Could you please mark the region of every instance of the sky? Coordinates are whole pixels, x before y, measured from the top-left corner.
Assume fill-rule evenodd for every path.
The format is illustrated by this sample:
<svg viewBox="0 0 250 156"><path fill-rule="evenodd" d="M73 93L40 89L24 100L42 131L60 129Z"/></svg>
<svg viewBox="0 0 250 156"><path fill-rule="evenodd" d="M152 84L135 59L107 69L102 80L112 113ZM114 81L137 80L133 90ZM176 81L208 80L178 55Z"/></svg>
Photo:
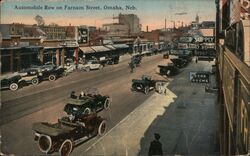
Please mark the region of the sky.
<svg viewBox="0 0 250 156"><path fill-rule="evenodd" d="M142 30L145 30L147 25L150 31L151 30L165 27L165 18L167 21L167 27L173 27L173 22L175 20L176 26L180 26L182 22L185 24L191 23L195 18L198 13L201 21L215 21L215 0L1 0L1 24L14 23L35 24L34 16L38 15L42 16L45 21L45 24L55 23L66 26L69 25L88 25L100 27L103 23L118 23L117 19L112 19L120 13L125 14L136 14L140 18L140 22L142 25ZM124 10L105 9L106 6L120 6ZM96 7L100 6L100 10L86 10L86 6ZM82 7L81 9L75 10L69 10L68 7ZM131 10L126 10L127 5L136 9ZM45 5L52 7L55 9L45 9ZM34 6L39 7L42 9L34 9Z"/></svg>

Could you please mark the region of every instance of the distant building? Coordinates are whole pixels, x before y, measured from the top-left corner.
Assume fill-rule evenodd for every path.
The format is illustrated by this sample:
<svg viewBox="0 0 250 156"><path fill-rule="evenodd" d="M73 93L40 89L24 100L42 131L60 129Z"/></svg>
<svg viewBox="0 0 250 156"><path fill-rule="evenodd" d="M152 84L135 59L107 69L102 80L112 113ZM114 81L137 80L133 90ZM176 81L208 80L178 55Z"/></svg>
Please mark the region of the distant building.
<svg viewBox="0 0 250 156"><path fill-rule="evenodd" d="M50 40L62 39L66 39L66 31L67 27L62 26L58 26L54 25L56 26L52 25L54 26L42 26L40 27L46 34L47 39Z"/></svg>
<svg viewBox="0 0 250 156"><path fill-rule="evenodd" d="M200 27L203 28L215 28L215 21L203 21L202 23L201 21Z"/></svg>
<svg viewBox="0 0 250 156"><path fill-rule="evenodd" d="M112 23L110 24L103 24L102 30L110 32L109 33L109 35L119 36L122 35L127 35L129 32L129 27L126 25L118 23Z"/></svg>
<svg viewBox="0 0 250 156"><path fill-rule="evenodd" d="M129 32L129 34L134 33L139 33L141 30L140 20L137 15L133 14L119 14L118 19L119 23L128 26Z"/></svg>

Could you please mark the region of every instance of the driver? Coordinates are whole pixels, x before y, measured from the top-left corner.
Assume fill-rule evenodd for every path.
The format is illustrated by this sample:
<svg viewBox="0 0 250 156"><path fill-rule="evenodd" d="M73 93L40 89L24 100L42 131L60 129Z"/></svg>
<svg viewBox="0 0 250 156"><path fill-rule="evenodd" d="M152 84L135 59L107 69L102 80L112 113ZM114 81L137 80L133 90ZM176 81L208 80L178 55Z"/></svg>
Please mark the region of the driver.
<svg viewBox="0 0 250 156"><path fill-rule="evenodd" d="M75 118L76 117L72 114L71 114L67 117L69 117L70 122L73 122Z"/></svg>
<svg viewBox="0 0 250 156"><path fill-rule="evenodd" d="M84 97L85 96L86 96L84 92L82 90L79 96L79 99L83 99Z"/></svg>

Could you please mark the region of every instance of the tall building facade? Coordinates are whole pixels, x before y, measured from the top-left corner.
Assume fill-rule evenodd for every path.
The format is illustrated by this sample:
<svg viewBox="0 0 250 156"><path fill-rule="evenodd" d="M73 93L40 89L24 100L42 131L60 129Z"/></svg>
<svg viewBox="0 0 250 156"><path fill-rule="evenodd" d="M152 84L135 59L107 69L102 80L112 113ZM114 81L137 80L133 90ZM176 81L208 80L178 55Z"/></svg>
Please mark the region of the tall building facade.
<svg viewBox="0 0 250 156"><path fill-rule="evenodd" d="M139 19L137 15L133 14L119 14L118 18L119 22L119 24L123 24L128 26L129 30L129 34L138 33L141 31L140 19Z"/></svg>
<svg viewBox="0 0 250 156"><path fill-rule="evenodd" d="M250 8L250 0L216 0L216 6L217 10L216 19L216 31L217 55L218 57L216 63L218 71L217 75L218 79L218 101L221 106L220 125L220 155L250 155L250 83L250 66L249 62L250 50L250 22L249 18Z"/></svg>

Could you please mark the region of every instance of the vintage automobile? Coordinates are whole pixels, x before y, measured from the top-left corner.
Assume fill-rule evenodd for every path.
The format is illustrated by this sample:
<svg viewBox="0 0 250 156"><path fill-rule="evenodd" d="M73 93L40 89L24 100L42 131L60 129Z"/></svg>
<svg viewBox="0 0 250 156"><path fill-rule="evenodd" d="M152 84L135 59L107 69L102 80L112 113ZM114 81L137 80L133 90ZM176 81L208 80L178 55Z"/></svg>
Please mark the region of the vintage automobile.
<svg viewBox="0 0 250 156"><path fill-rule="evenodd" d="M70 97L71 98L66 99L66 104L64 108L64 111L69 115L80 116L83 114L88 114L92 112L98 112L105 109L106 111L109 107L111 102L111 100L109 96L103 96L99 94L93 95L95 94L88 94L81 97L78 99L74 99Z"/></svg>
<svg viewBox="0 0 250 156"><path fill-rule="evenodd" d="M184 55L179 55L178 58L183 59L188 61L186 62L191 62L192 61L192 57L191 54L185 54L187 55L182 54Z"/></svg>
<svg viewBox="0 0 250 156"><path fill-rule="evenodd" d="M134 55L133 57L132 55L131 62L131 63L135 64L136 67L140 65L141 64L142 56L140 55Z"/></svg>
<svg viewBox="0 0 250 156"><path fill-rule="evenodd" d="M16 74L12 75L14 74L6 76L5 76L1 78L1 89L9 89L13 91L17 90L21 84L22 78L20 75L14 75Z"/></svg>
<svg viewBox="0 0 250 156"><path fill-rule="evenodd" d="M176 67L181 68L182 68L188 65L188 61L186 59L178 58L172 58L174 59L170 59Z"/></svg>
<svg viewBox="0 0 250 156"><path fill-rule="evenodd" d="M146 94L148 94L150 90L156 89L155 88L156 81L151 79L151 77L146 75L143 75L141 79L140 80L138 79L132 79L132 85L131 90L134 91L140 91Z"/></svg>
<svg viewBox="0 0 250 156"><path fill-rule="evenodd" d="M59 77L63 75L64 75L64 73L65 69L61 67L57 67L53 65L44 65L40 66L33 66L30 68L23 70L28 73L31 71L33 72L33 74L38 76L40 82L41 81L45 80L54 81Z"/></svg>
<svg viewBox="0 0 250 156"><path fill-rule="evenodd" d="M103 65L97 60L90 60L85 64L80 64L78 65L78 69L83 70L89 72L90 70L99 69L99 70L103 69Z"/></svg>
<svg viewBox="0 0 250 156"><path fill-rule="evenodd" d="M166 65L158 65L159 69L159 74L163 76L172 76L177 75L180 71L178 67L177 67L173 64L170 63Z"/></svg>
<svg viewBox="0 0 250 156"><path fill-rule="evenodd" d="M41 80L46 80L48 79L50 81L55 81L55 80L63 75L64 75L65 69L60 67L56 67L48 69L49 68L45 66L45 67L42 67L42 71L39 77ZM43 69L45 68L45 70Z"/></svg>
<svg viewBox="0 0 250 156"><path fill-rule="evenodd" d="M58 152L63 156L67 156L72 152L73 148L82 143L98 135L102 136L106 131L107 127L107 124L105 119L99 116L98 117L96 113L91 113L93 114L84 115L80 117L76 118L73 116L62 117L60 120L59 118L57 123L51 123L43 122L33 123L32 128L32 129L35 133L35 137L34 140L37 141L40 151L47 154L50 154L54 152Z"/></svg>
<svg viewBox="0 0 250 156"><path fill-rule="evenodd" d="M116 56L112 56L108 58L106 64L111 65L120 63L119 62L120 56L118 55Z"/></svg>
<svg viewBox="0 0 250 156"><path fill-rule="evenodd" d="M22 81L23 81L27 84L38 85L39 81L39 77L40 75L39 71L35 70L37 69L31 68L26 68L28 69L24 69L18 72L18 74L22 77Z"/></svg>

